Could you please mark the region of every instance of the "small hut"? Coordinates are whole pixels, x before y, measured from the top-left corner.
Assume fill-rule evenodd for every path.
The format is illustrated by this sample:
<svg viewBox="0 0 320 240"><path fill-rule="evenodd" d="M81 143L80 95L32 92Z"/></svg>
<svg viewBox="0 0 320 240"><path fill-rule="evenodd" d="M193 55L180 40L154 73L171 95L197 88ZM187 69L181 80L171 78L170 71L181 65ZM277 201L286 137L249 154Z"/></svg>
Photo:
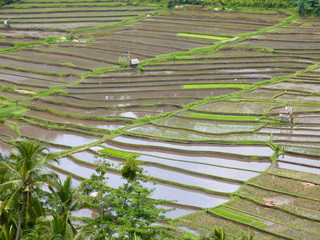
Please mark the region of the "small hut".
<svg viewBox="0 0 320 240"><path fill-rule="evenodd" d="M134 68L134 69L139 67L139 63L140 63L138 59L131 59L130 62L130 67Z"/></svg>

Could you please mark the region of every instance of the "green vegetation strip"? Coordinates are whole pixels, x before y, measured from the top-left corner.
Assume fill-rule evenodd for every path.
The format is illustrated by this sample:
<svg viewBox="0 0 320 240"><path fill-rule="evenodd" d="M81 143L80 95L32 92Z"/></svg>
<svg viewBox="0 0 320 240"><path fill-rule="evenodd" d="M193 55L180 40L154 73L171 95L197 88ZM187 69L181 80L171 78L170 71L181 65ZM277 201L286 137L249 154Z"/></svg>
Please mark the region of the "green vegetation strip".
<svg viewBox="0 0 320 240"><path fill-rule="evenodd" d="M186 89L208 89L212 88L216 89L217 88L236 88L243 89L251 85L252 84L197 84L193 85L183 85L183 88Z"/></svg>
<svg viewBox="0 0 320 240"><path fill-rule="evenodd" d="M124 159L127 159L136 158L140 156L141 155L137 153L133 153L119 150L109 148L105 148L98 151L99 152L105 154L108 156Z"/></svg>
<svg viewBox="0 0 320 240"><path fill-rule="evenodd" d="M242 223L246 223L249 224L253 223L253 220L249 219L248 218L237 215L224 210L225 209L219 208L214 208L216 209L212 209L211 211L216 214L224 217L232 219L238 221Z"/></svg>
<svg viewBox="0 0 320 240"><path fill-rule="evenodd" d="M195 55L215 52L219 50L224 46L231 43L234 43L245 40L251 37L258 35L263 34L272 30L278 28L286 26L290 24L299 18L297 14L283 19L281 23L266 28L260 29L260 30L242 34L237 37L222 41L220 41L213 45L214 46L195 48L190 50L186 52L181 52L162 55L158 56L155 58L151 59L143 60L140 62L140 66L149 65L147 64L172 60L183 59L188 59L191 55Z"/></svg>
<svg viewBox="0 0 320 240"><path fill-rule="evenodd" d="M192 34L184 33L178 33L177 36L187 37L202 38L208 39L219 40L227 40L230 38L217 36L207 35Z"/></svg>

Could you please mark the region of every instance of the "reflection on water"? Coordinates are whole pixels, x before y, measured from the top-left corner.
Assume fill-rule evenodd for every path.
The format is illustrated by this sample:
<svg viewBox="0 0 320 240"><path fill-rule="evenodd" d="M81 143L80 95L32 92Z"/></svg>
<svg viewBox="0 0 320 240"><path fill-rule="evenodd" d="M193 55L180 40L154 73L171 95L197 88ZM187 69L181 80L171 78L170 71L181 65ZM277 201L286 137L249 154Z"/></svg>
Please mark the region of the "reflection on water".
<svg viewBox="0 0 320 240"><path fill-rule="evenodd" d="M0 153L3 155L7 155L7 157L10 153L11 149L10 150L10 145L0 140Z"/></svg>
<svg viewBox="0 0 320 240"><path fill-rule="evenodd" d="M285 163L281 162L278 161L278 164L280 168L288 169L297 171L308 172L306 173L320 174L320 169L318 168L307 167L294 164Z"/></svg>
<svg viewBox="0 0 320 240"><path fill-rule="evenodd" d="M158 152L146 151L135 151L139 153L147 154L149 155L142 155L137 159L146 162L155 162L167 165L198 172L211 172L210 166L221 166L246 170L260 171L264 171L270 164L270 162L255 161L248 159L249 160L232 159L220 157L214 157L196 156L179 154Z"/></svg>
<svg viewBox="0 0 320 240"><path fill-rule="evenodd" d="M192 206L203 207L211 207L219 205L224 202L228 201L229 197L223 197L210 194L203 193L198 191L193 191L185 188L175 187L159 183L156 186L149 182L143 185L149 188L155 188L154 194L152 197L159 199L176 200L178 203ZM77 164L67 158L62 158L58 167L66 170L85 178L89 178L94 171L94 170ZM112 187L116 188L124 184L125 180L121 178L121 175L111 172L107 174L109 178L107 184Z"/></svg>
<svg viewBox="0 0 320 240"><path fill-rule="evenodd" d="M151 176L157 178L159 178L175 182L189 185L193 186L197 186L203 188L216 191L225 192L235 192L241 185L241 184L226 182L228 181L216 180L211 178L189 175L187 173L183 173L177 172L167 169L163 169L155 167L147 166L143 166L144 170ZM227 174L224 176L228 176Z"/></svg>
<svg viewBox="0 0 320 240"><path fill-rule="evenodd" d="M202 173L214 176L224 177L232 179L240 180L244 181L248 180L253 177L257 176L260 173L244 170L227 168L219 166L215 166L198 163L194 163L174 161L167 161L167 166L177 167L179 168L188 170L194 172ZM158 175L160 174L159 178L161 178L167 174L170 174L170 179L174 179L175 174L171 174L169 170L156 169L158 173L155 173L154 167L144 166L144 169L148 171L152 176ZM177 182L182 181L179 176L176 180ZM199 185L205 184L202 180ZM160 161L155 162L160 163L164 163ZM185 179L190 177L184 176ZM212 180L210 180L210 183L213 184ZM215 187L219 186L218 183ZM146 159L150 159L147 156ZM142 158L138 158L139 161ZM164 172L161 175L160 172ZM191 180L191 186L193 184ZM210 186L207 187L210 189ZM215 189L219 191L219 189ZM227 189L224 190L228 191Z"/></svg>
<svg viewBox="0 0 320 240"><path fill-rule="evenodd" d="M234 146L228 145L224 145L202 144L197 144L195 145L170 142L153 141L155 140L127 137L120 136L113 139L115 141L123 143L135 144L140 145L153 146L158 147L156 146L166 147L172 149L177 149L197 151L210 151L230 153L245 155L266 156L272 156L274 152L270 147L264 146L244 146L238 145Z"/></svg>
<svg viewBox="0 0 320 240"><path fill-rule="evenodd" d="M286 155L281 155L278 160L289 162L301 164L309 165L317 167L320 167L320 163L319 158L314 158L302 156L300 155L296 156L285 154Z"/></svg>
<svg viewBox="0 0 320 240"><path fill-rule="evenodd" d="M75 146L82 145L97 141L98 139L99 138L93 136L81 134L73 133L66 133L66 131L60 130L54 130L37 127L31 126L21 125L19 128L22 135L29 136L40 139L41 140L58 144L70 146Z"/></svg>

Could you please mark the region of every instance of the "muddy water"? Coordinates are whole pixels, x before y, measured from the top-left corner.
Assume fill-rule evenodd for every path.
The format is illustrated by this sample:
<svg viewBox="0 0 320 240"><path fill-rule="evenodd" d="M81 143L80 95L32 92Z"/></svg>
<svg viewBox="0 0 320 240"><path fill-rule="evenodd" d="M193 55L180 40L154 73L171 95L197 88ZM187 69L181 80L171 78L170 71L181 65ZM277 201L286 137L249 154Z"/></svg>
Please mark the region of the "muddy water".
<svg viewBox="0 0 320 240"><path fill-rule="evenodd" d="M296 90L308 92L320 92L320 86L319 84L315 84L302 82L298 83L288 82L280 82L282 83L278 83L267 86L265 86L265 88L276 89L281 89Z"/></svg>
<svg viewBox="0 0 320 240"><path fill-rule="evenodd" d="M45 52L45 53L30 51L26 54L24 50L23 52L16 52L12 54L13 53L9 54L26 60L31 59L31 60L42 61L50 64L58 64L56 63L62 64L67 62L79 66L87 68L95 68L108 67L112 66L112 65L99 61L95 61L90 59L86 59L85 56L83 58L76 56L60 55L56 53L52 52L52 53Z"/></svg>
<svg viewBox="0 0 320 240"><path fill-rule="evenodd" d="M175 96L166 98L159 96L160 97L156 96L153 98L147 98L127 100L111 100L107 99L103 100L96 100L75 99L68 97L64 98L54 97L50 97L50 99L55 100L60 100L61 102L65 102L77 104L83 106L87 106L108 107L123 107L133 105L154 104L173 104L184 105L201 99L199 99L191 97L186 97L174 98ZM106 94L105 98L108 98L108 95ZM174 93L171 94L174 95ZM66 100L61 100L64 99Z"/></svg>
<svg viewBox="0 0 320 240"><path fill-rule="evenodd" d="M70 146L76 146L86 144L97 141L99 138L93 136L75 133L71 133L61 130L53 130L37 127L32 126L20 125L19 129L22 135L27 136L33 137L41 140L58 144Z"/></svg>
<svg viewBox="0 0 320 240"><path fill-rule="evenodd" d="M177 89L172 89L176 86L163 86L163 88L168 88L166 89L156 91L151 89L150 91L146 91L142 89L138 91L133 91L121 92L112 92L113 88L106 89L106 93L98 93L94 94L85 92L80 94L73 93L72 95L84 98L83 102L87 100L84 99L93 99L106 100L106 101L111 100L119 100L142 99L146 99L148 102L154 98L187 97L196 97L203 98L209 96L216 96L237 91L234 89L200 89L202 90L196 89L189 90ZM118 91L123 89L120 87L114 90ZM178 86L178 88L182 88L182 86Z"/></svg>
<svg viewBox="0 0 320 240"><path fill-rule="evenodd" d="M31 111L26 112L22 115L31 116L33 116L48 120L66 123L70 123L79 125L105 129L113 130L117 129L126 125L126 123L116 122L105 121L87 120L74 118L59 116L45 112L35 110L31 110Z"/></svg>
<svg viewBox="0 0 320 240"><path fill-rule="evenodd" d="M246 69L254 69L266 71L268 71L264 69L273 68L271 67L277 68L281 67L285 68L294 67L306 67L311 64L306 63L302 63L282 62L277 63L267 62L256 62L252 63L242 62L237 63L236 62L232 63L227 63L229 64L221 63L207 63L209 64L204 63L200 64L186 64L164 65L155 65L151 66L152 71L153 70L164 70L162 69L176 71L189 70L193 69L199 71L209 69L223 69L227 71L234 71L231 69L237 69L240 73L244 68L244 71L250 71Z"/></svg>
<svg viewBox="0 0 320 240"><path fill-rule="evenodd" d="M124 149L128 151L140 153L143 154L137 159L146 162L153 162L188 170L198 172L200 173L205 172L209 174L217 174L214 167L219 166L228 168L232 168L244 170L259 171L263 171L271 164L268 161L244 159L238 159L225 156L218 157L200 156L196 153L191 152L177 153L173 150L169 152L164 150L157 151L145 150L132 150L125 148ZM111 147L120 150L123 148L118 148L113 146ZM213 166L213 168L210 167Z"/></svg>
<svg viewBox="0 0 320 240"><path fill-rule="evenodd" d="M258 131L260 132L271 133L285 134L302 135L314 135L319 136L320 134L320 129L308 130L299 129L289 128L262 128Z"/></svg>
<svg viewBox="0 0 320 240"><path fill-rule="evenodd" d="M278 162L278 166L281 168L293 170L298 171L306 172L316 174L320 174L320 169L318 168L314 168L302 166L294 164L285 163L281 162Z"/></svg>
<svg viewBox="0 0 320 240"><path fill-rule="evenodd" d="M280 156L279 156L278 160L283 161L294 163L303 164L318 167L320 167L320 162L319 158L314 158L302 156L291 155L285 154Z"/></svg>
<svg viewBox="0 0 320 240"><path fill-rule="evenodd" d="M12 36L24 36L41 37L45 37L61 35L62 34L61 32L47 31L38 31L14 29L10 29L8 32L8 30L2 31L4 30L0 30L0 34ZM4 15L3 17L5 17Z"/></svg>
<svg viewBox="0 0 320 240"><path fill-rule="evenodd" d="M227 145L205 144L192 144L194 145L189 144L177 143L171 142L157 141L149 139L137 138L120 136L113 139L116 142L129 144L133 144L141 146L163 147L171 149L177 149L193 151L210 151L217 152L232 153L242 155L270 156L272 156L274 152L270 147L264 146L250 146L246 145L242 146L236 145Z"/></svg>
<svg viewBox="0 0 320 240"><path fill-rule="evenodd" d="M200 174L204 173L208 175L224 177L232 179L241 180L245 181L259 174L256 172L248 171L245 169L233 169L211 165L203 163L188 162L187 160L181 161L178 160L158 158L153 156L141 155L138 159L146 164L141 165L145 171L147 171L146 175L150 175L154 177L189 185L198 186L212 190L227 192L234 192L240 185L237 183L232 183L227 180L216 180L209 177L205 177L197 176L192 173L182 172L178 170L171 169L171 167L179 168L183 170L191 171ZM81 152L73 154L73 156L83 161L94 163L96 163L97 158L92 154L88 152ZM114 167L113 168L117 167L120 162L124 160L115 160L107 158L103 158ZM159 166L159 167L148 164L150 163L159 163L167 166ZM269 164L265 163L265 169ZM116 149L122 150L118 148L112 148ZM224 159L220 159L222 162ZM255 168L252 165L251 168Z"/></svg>
<svg viewBox="0 0 320 240"><path fill-rule="evenodd" d="M183 158L183 161L175 160L162 159L158 157L142 155L137 159L146 163L151 162L163 164L169 167L173 167L183 169L194 172L199 173L203 173L214 176L225 177L232 179L241 180L245 181L259 174L256 172L247 171L247 169L240 170L238 169L233 169L220 166L224 166L223 162L231 163L226 160L222 158L219 159L222 163L216 163L218 166L214 166L212 160L210 165L202 162L198 163L188 162L186 159L189 157ZM266 169L269 164L264 164ZM147 170L149 167L143 167ZM249 167L254 168L254 165ZM232 167L237 167L235 166L229 166Z"/></svg>
<svg viewBox="0 0 320 240"><path fill-rule="evenodd" d="M276 98L276 100L294 101L301 102L320 102L320 96L304 96L292 94L285 94Z"/></svg>
<svg viewBox="0 0 320 240"><path fill-rule="evenodd" d="M95 155L87 151L80 151L82 152L78 152L73 154L71 154L75 157L80 160L91 163L95 163L97 159L96 160Z"/></svg>
<svg viewBox="0 0 320 240"><path fill-rule="evenodd" d="M319 48L319 42L309 42L307 45L304 41L299 42L291 41L275 41L263 40L251 39L253 40L248 40L234 44L232 45L243 47L258 47L278 49L302 49L315 48L315 49Z"/></svg>
<svg viewBox="0 0 320 240"><path fill-rule="evenodd" d="M202 188L216 191L227 192L233 192L237 190L241 185L241 184L232 183L225 181L221 181L212 179L205 177L195 176L191 174L177 172L172 170L159 168L150 166L143 166L144 170L147 171L147 175L149 175L153 177L162 179L170 181L184 184L193 186L197 186Z"/></svg>
<svg viewBox="0 0 320 240"><path fill-rule="evenodd" d="M263 142L271 140L271 134L257 133L250 133L252 132L247 133L213 134L185 129L178 129L180 128L172 129L167 127L159 126L155 126L151 124L147 124L142 126L134 127L128 130L128 132L145 135L151 138L159 137L163 137L178 140L176 141L187 140L197 142L205 140L210 141L234 141L238 142L249 141L263 141Z"/></svg>
<svg viewBox="0 0 320 240"><path fill-rule="evenodd" d="M113 117L134 118L132 119L138 118L142 118L146 116L151 117L149 116L154 116L162 113L167 110L168 110L168 107L139 108L135 108L132 110L118 110L98 108L92 109L83 109L65 106L61 105L32 101L33 102L28 102L27 106L28 106L33 109L33 106L37 106L56 110L63 113L70 113L79 115L92 116L102 116ZM176 110L176 107L172 107L173 110Z"/></svg>
<svg viewBox="0 0 320 240"><path fill-rule="evenodd" d="M238 96L236 97L251 98L273 98L275 96L280 95L278 94L285 92L281 90L275 90L263 89L259 88L252 91L236 95Z"/></svg>
<svg viewBox="0 0 320 240"><path fill-rule="evenodd" d="M212 207L220 204L229 200L227 197L214 196L214 195L202 193L198 191L194 191L183 188L175 187L163 184L158 184L154 193L152 197L170 200L177 200L181 204L185 204L193 206L204 207ZM67 158L62 158L60 161L60 165L57 165L61 168L86 178L89 178L94 171L94 170L79 165L75 163ZM118 187L124 183L124 181L120 175L112 173L108 173L109 178L108 185L112 187ZM154 188L155 186L151 183L146 183L145 186L149 188Z"/></svg>
<svg viewBox="0 0 320 240"><path fill-rule="evenodd" d="M197 186L211 190L219 191L224 192L233 192L237 190L241 185L239 184L221 180L221 181L208 178L204 177L198 177L190 175L186 173L175 172L174 170L165 169L157 168L159 167L144 166L144 169L152 176L163 179L175 182L178 182L189 185ZM231 179L242 180L247 180L258 175L258 173L241 170L231 169L220 167L211 166L203 173L211 175L210 174L211 171L213 176L226 177L226 176ZM190 165L195 166L195 164L189 164ZM190 171L195 171L195 169Z"/></svg>
<svg viewBox="0 0 320 240"><path fill-rule="evenodd" d="M273 140L277 141L281 140L285 141L289 141L304 142L315 142L319 143L320 141L320 136L318 135L300 135L302 136L297 135L281 134L274 134L273 136Z"/></svg>
<svg viewBox="0 0 320 240"><path fill-rule="evenodd" d="M310 117L306 116L307 117L295 117L293 121L295 122L293 123L320 123L320 117L318 116L314 116Z"/></svg>
<svg viewBox="0 0 320 240"><path fill-rule="evenodd" d="M210 171L210 166L219 166L229 168L233 168L242 170L255 171L264 171L271 163L267 160L254 160L247 158L237 158L234 156L223 155L215 153L210 155L208 152L202 152L200 157L199 152L186 150L184 151L172 149L163 149L144 146L142 149L128 144L118 144L114 142L109 142L107 143L103 143L102 146L114 149L138 153L142 155L137 159L147 163L153 162L188 170L198 172L204 172L208 171L209 174L216 174L215 170ZM79 159L86 160L81 158Z"/></svg>
<svg viewBox="0 0 320 240"><path fill-rule="evenodd" d="M10 154L11 150L10 145L6 143L1 140L0 141L0 152L2 155L6 155L8 156Z"/></svg>
<svg viewBox="0 0 320 240"><path fill-rule="evenodd" d="M95 172L94 169L88 168L87 166L83 166L73 161L68 158L62 158L59 160L59 164L55 163L53 165L58 167L62 169L77 175L82 177L85 178L90 178L91 175Z"/></svg>
<svg viewBox="0 0 320 240"><path fill-rule="evenodd" d="M303 146L305 145L300 146L296 144L296 145L291 146L287 143L282 143L285 150L288 151L296 152L301 153L308 155L314 155L319 156L320 154L320 146L316 146L316 148L314 143L313 143L308 146ZM288 145L285 145L286 144Z"/></svg>
<svg viewBox="0 0 320 240"><path fill-rule="evenodd" d="M320 155L320 149L319 151L320 145L320 143L316 142L308 142L290 141L274 141L274 143L276 143L280 145L284 145L287 147L291 147L298 148L294 151L296 152L300 152L308 154L313 154ZM308 148L310 149L307 149Z"/></svg>
<svg viewBox="0 0 320 240"><path fill-rule="evenodd" d="M257 128L261 126L262 126L262 124L256 123L247 124L235 123L225 123L222 121L214 121L197 119L191 119L175 117L169 117L171 118L167 118L159 120L154 121L153 123L170 127L175 127L191 129L198 131L204 132L215 133L238 132L243 132L247 131L248 132L253 131Z"/></svg>
<svg viewBox="0 0 320 240"><path fill-rule="evenodd" d="M61 66L57 66L46 64L41 64L41 62L37 63L30 62L26 61L15 60L6 58L0 58L1 61L4 65L17 67L22 68L38 70L53 72L62 73L84 73L87 71L83 70L69 67Z"/></svg>
<svg viewBox="0 0 320 240"><path fill-rule="evenodd" d="M217 103L213 103L207 104L197 107L195 107L196 110L200 110L204 111L213 112L228 113L228 114L232 113L236 113L257 114L262 114L268 112L269 109L281 105L277 103L259 102L221 102Z"/></svg>
<svg viewBox="0 0 320 240"><path fill-rule="evenodd" d="M18 136L17 132L16 132L9 127L0 122L0 137L3 137L5 135L12 136L14 138L18 137Z"/></svg>
<svg viewBox="0 0 320 240"><path fill-rule="evenodd" d="M175 206L176 209L172 211L166 213L165 216L169 218L176 218L184 216L195 212L197 210L192 210L187 208L181 207L179 207ZM166 209L171 209L171 207L163 206L160 207Z"/></svg>
<svg viewBox="0 0 320 240"><path fill-rule="evenodd" d="M4 80L15 83L16 82L22 83L26 83L28 85L32 85L47 86L45 87L52 86L56 86L61 84L59 81L59 83L52 81L41 79L39 79L17 75L10 74L0 73L0 80Z"/></svg>
<svg viewBox="0 0 320 240"><path fill-rule="evenodd" d="M66 77L56 76L41 74L34 73L27 71L21 71L6 69L1 69L1 73L11 75L21 76L31 78L29 81L32 81L32 77L33 78L37 80L38 79L49 82L54 82L58 83L63 84L79 80L78 78L71 76Z"/></svg>

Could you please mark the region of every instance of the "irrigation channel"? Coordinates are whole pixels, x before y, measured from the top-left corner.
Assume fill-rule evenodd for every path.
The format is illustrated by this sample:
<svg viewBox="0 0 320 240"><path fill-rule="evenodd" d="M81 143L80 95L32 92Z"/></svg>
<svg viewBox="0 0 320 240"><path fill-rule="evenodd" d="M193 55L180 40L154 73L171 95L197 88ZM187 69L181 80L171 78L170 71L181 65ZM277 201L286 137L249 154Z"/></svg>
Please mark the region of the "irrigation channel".
<svg viewBox="0 0 320 240"><path fill-rule="evenodd" d="M299 19L296 15L282 12L252 13L186 7L170 10L130 5L124 1L111 1L62 3L55 0L26 0L0 9L1 21L10 18L12 29L0 28L0 85L2 108L15 102L14 115L0 124L0 152L6 154L10 152L10 146L15 139L31 139L40 140L61 157L60 164L51 166L63 179L71 173L75 187L94 172L95 161L101 149L107 150L106 160L116 165L124 161L130 153L136 153L144 169L157 184L153 197L174 200L176 210L170 213L175 225L203 234L218 224L232 234L242 231L254 231L258 239L320 239L320 231L320 24L319 19ZM140 69L119 68L119 56L140 59ZM109 171L109 184L117 188L123 180L115 167ZM281 121L287 107L293 108L292 122ZM93 213L85 209L77 214L87 216Z"/></svg>

